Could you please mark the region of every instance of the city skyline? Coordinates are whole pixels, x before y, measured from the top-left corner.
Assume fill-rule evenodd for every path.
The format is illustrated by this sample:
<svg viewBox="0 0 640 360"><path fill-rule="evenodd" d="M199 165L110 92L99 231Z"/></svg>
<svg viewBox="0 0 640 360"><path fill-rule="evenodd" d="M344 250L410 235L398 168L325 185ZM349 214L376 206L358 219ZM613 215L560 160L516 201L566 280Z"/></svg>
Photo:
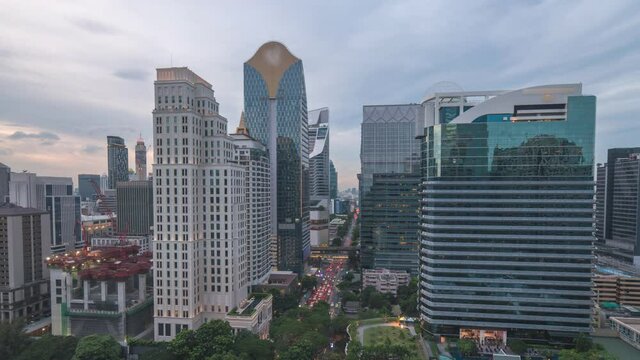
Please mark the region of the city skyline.
<svg viewBox="0 0 640 360"><path fill-rule="evenodd" d="M633 40L639 34L640 4L623 1L605 5L590 1L570 4L552 1L530 2L516 7L487 1L458 4L409 2L404 4L372 3L365 9L355 4L294 6L290 3L258 4L247 7L230 4L184 4L184 11L195 12L196 19L178 20L178 27L156 27L173 16L173 8L162 2L151 8L145 4L131 4L126 12L111 3L95 4L92 8L69 4L48 9L35 2L8 3L0 17L0 28L5 36L0 41L0 106L0 157L15 171L27 170L45 175L77 177L77 173L107 173L105 136L111 134L125 137L131 165L134 161L133 149L140 132L147 141L152 138L146 110L152 108L149 82L157 66L188 66L213 82L223 105L219 113L231 120L229 126L235 128L242 106L242 65L247 55L265 41L278 40L290 46L305 63L310 109L331 106L333 159L339 174L339 189L357 187L358 144L349 139L358 138L362 104L419 102L433 84L443 80L457 82L464 90L520 88L548 83L582 82L585 94L598 94L598 124L596 130L596 162L605 162L607 148L633 145L636 126L632 115L640 106L633 98L640 90L640 73L634 69L640 56ZM213 12L226 14L206 32L199 31L199 16ZM338 26L322 33L315 30L329 16ZM174 40L198 31L194 42L183 43ZM568 13L572 19L590 18L588 27L579 21L566 21ZM93 43L92 52L76 44ZM265 31L255 32L256 23L264 24ZM153 148L149 145L147 162L151 164ZM459 39L459 46L452 46L451 39ZM205 45L213 37L219 44ZM518 51L525 43L529 51ZM343 42L331 41L339 35Z"/></svg>

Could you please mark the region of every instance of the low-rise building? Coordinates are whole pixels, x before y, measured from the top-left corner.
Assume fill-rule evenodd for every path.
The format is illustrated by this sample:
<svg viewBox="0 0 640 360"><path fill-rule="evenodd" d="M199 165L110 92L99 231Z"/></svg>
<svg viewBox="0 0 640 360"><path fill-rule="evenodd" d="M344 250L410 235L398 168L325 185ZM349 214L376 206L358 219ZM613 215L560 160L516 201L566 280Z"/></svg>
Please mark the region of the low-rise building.
<svg viewBox="0 0 640 360"><path fill-rule="evenodd" d="M596 303L609 302L614 302L620 305L627 305L640 306L640 277L621 274L615 275L604 275L596 274L593 279L594 300Z"/></svg>
<svg viewBox="0 0 640 360"><path fill-rule="evenodd" d="M108 334L122 342L127 337L135 337L153 327L153 290L147 278L152 265L150 254L138 255L139 250L137 246L123 246L121 247L108 247L91 250L81 250L70 253L56 255L47 259L50 272L52 334L66 336L71 335L79 337L95 334Z"/></svg>
<svg viewBox="0 0 640 360"><path fill-rule="evenodd" d="M225 320L229 322L234 331L247 330L257 335L262 339L267 339L269 336L269 328L272 317L272 303L273 299L272 295L264 293L253 293L245 300L241 302L239 306L227 314Z"/></svg>
<svg viewBox="0 0 640 360"><path fill-rule="evenodd" d="M410 275L404 271L400 271L384 269L363 269L363 287L374 286L378 292L385 293L397 294L398 287L408 285L410 281Z"/></svg>
<svg viewBox="0 0 640 360"><path fill-rule="evenodd" d="M121 237L95 237L91 239L91 245L92 249L95 249L103 247L108 247L129 246L134 245L139 247L139 255L150 250L150 236L125 236Z"/></svg>
<svg viewBox="0 0 640 360"><path fill-rule="evenodd" d="M282 295L293 293L298 286L297 274L291 271L272 271L269 275L269 277L266 283L256 286L259 290L263 292L267 292L270 290L275 289L279 291Z"/></svg>
<svg viewBox="0 0 640 360"><path fill-rule="evenodd" d="M631 318L621 317L614 317L610 318L610 327L615 331L622 340L628 343L636 349L640 350L640 318L636 317Z"/></svg>

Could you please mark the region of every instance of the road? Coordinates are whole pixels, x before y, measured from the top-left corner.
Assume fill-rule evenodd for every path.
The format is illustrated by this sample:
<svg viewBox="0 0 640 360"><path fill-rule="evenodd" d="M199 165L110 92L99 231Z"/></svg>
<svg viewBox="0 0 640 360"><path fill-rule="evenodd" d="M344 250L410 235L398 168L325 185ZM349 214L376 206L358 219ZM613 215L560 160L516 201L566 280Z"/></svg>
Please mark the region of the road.
<svg viewBox="0 0 640 360"><path fill-rule="evenodd" d="M347 233L343 238L343 246L348 247L350 247L352 242L352 236L355 225L356 226L358 215L354 212L353 217L353 218L351 222L350 227L347 232Z"/></svg>
<svg viewBox="0 0 640 360"><path fill-rule="evenodd" d="M335 286L340 282L341 273L346 263L346 259L333 259L329 264L324 266L316 272L315 276L318 280L318 284L312 292L307 301L308 306L312 307L319 301L323 301L329 303L330 305L335 302L335 297L337 293ZM330 312L333 312L333 308Z"/></svg>

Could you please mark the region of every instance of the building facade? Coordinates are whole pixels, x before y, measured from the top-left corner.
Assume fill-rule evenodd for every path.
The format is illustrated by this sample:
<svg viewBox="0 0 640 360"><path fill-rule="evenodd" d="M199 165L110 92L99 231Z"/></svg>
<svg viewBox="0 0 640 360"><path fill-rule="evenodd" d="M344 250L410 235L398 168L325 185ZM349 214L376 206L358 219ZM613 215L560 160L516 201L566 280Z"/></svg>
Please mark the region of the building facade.
<svg viewBox="0 0 640 360"><path fill-rule="evenodd" d="M211 85L186 67L158 69L155 84L155 108L153 112L155 161L153 166L155 231L152 244L155 268L154 281L154 323L156 340L171 340L182 329L196 329L208 320L223 319L248 298L249 271L246 235L246 179L245 168L236 162L233 139L227 135L227 120L218 113L219 107Z"/></svg>
<svg viewBox="0 0 640 360"><path fill-rule="evenodd" d="M128 173L128 151L123 138L116 136L107 136L108 169L108 189L115 189L117 182L129 180Z"/></svg>
<svg viewBox="0 0 640 360"><path fill-rule="evenodd" d="M0 204L4 203L9 201L9 185L11 176L11 172L10 168L6 165L0 162Z"/></svg>
<svg viewBox="0 0 640 360"><path fill-rule="evenodd" d="M423 187L421 234L421 268L419 309L427 331L437 335L457 336L467 330L500 330L512 335L533 338L553 337L567 338L591 331L593 247L593 172L595 125L595 96L583 96L580 84L542 86L507 92L466 93L462 92L437 94L428 99L423 149Z"/></svg>
<svg viewBox="0 0 640 360"><path fill-rule="evenodd" d="M240 124L235 134L231 135L236 151L236 160L245 170L245 191L247 207L245 216L247 229L246 233L249 258L248 267L249 280L251 285L258 285L265 282L268 278L271 267L270 247L271 237L270 169L269 155L266 146L252 138L246 128L244 116L241 116Z"/></svg>
<svg viewBox="0 0 640 360"><path fill-rule="evenodd" d="M600 255L611 257L629 264L640 266L640 223L637 218L640 214L640 148L615 148L608 151L607 163L597 165L596 170L596 236L599 244L598 249Z"/></svg>
<svg viewBox="0 0 640 360"><path fill-rule="evenodd" d="M335 167L333 163L334 162L330 160L330 196L331 200L335 200L337 198L338 190L338 175Z"/></svg>
<svg viewBox="0 0 640 360"><path fill-rule="evenodd" d="M361 213L366 214L361 217L361 261L364 267L375 269L383 268L408 272L416 276L419 271L419 259L417 255L419 251L419 228L420 218L419 214L421 177L416 174L374 174L372 184L366 196L361 201Z"/></svg>
<svg viewBox="0 0 640 360"><path fill-rule="evenodd" d="M424 118L424 109L419 103L405 105L376 105L363 107L363 116L361 142L360 205L361 264L365 268L383 267L398 270L403 270L416 274L418 270L418 259L415 255L418 250L419 238L418 233L420 197L418 186L420 179L420 140L416 138L421 134Z"/></svg>
<svg viewBox="0 0 640 360"><path fill-rule="evenodd" d="M0 270L0 321L6 321L10 322L20 319L28 320L31 316L41 315L50 309L48 279L49 273L44 261L50 253L51 234L50 227L50 216L44 211L31 208L25 208L15 205L6 203L0 206Z"/></svg>
<svg viewBox="0 0 640 360"><path fill-rule="evenodd" d="M388 293L396 295L399 287L408 285L410 281L410 274L404 271L397 271L381 268L377 269L363 269L362 275L363 287L371 286L376 288L376 291L383 293Z"/></svg>
<svg viewBox="0 0 640 360"><path fill-rule="evenodd" d="M135 148L135 164L136 168L135 171L137 180L146 180L147 176L147 150L143 138L138 138Z"/></svg>
<svg viewBox="0 0 640 360"><path fill-rule="evenodd" d="M269 42L261 46L252 58L244 63L244 104L246 125L253 138L266 145L270 155L271 171L271 230L277 242L277 269L303 273L304 265L310 253L309 216L309 149L306 92L302 61L291 54L283 44L276 42Z"/></svg>
<svg viewBox="0 0 640 360"><path fill-rule="evenodd" d="M309 111L308 116L309 161L309 191L311 204L320 203L328 208L330 201L330 166L329 151L330 147L329 136L329 108L323 108Z"/></svg>
<svg viewBox="0 0 640 360"><path fill-rule="evenodd" d="M96 186L100 186L100 175L94 174L78 174L78 188L81 200L82 201L91 200L95 200L96 196L96 191L93 182Z"/></svg>
<svg viewBox="0 0 640 360"><path fill-rule="evenodd" d="M117 229L119 233L138 236L150 235L152 232L154 216L153 215L153 185L151 181L143 180L138 181L120 182L116 185L117 223Z"/></svg>
<svg viewBox="0 0 640 360"><path fill-rule="evenodd" d="M10 198L11 203L21 206L47 211L51 217L51 253L58 253L83 247L81 236L80 219L80 197L73 194L73 184L71 178L38 176L34 173L11 173Z"/></svg>

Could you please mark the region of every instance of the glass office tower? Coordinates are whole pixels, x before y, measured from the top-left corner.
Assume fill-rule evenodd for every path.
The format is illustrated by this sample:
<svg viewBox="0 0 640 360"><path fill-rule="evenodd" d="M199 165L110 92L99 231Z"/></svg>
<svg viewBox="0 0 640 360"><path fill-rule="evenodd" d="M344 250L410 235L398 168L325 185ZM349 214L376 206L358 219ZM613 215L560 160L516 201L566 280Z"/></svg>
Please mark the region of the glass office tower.
<svg viewBox="0 0 640 360"><path fill-rule="evenodd" d="M276 42L268 42L261 46L252 58L244 64L244 91L246 127L254 138L268 147L271 166L271 191L272 217L271 226L272 236L277 239L277 269L303 273L304 262L310 253L309 218L309 154L306 91L302 61L291 54L283 44Z"/></svg>
<svg viewBox="0 0 640 360"><path fill-rule="evenodd" d="M463 92L430 98L431 119L427 119L423 148L423 188L420 259L421 263L420 299L419 308L427 329L431 334L458 336L464 331L501 330L510 336L524 336L528 338L569 337L590 331L593 252L593 164L595 113L595 96L582 96L580 84L542 86L490 95L477 104ZM449 118L439 116L454 96L462 111Z"/></svg>
<svg viewBox="0 0 640 360"><path fill-rule="evenodd" d="M387 268L395 270L403 270L414 274L418 273L419 267L417 254L419 250L419 220L420 195L418 185L420 181L420 152L421 142L416 136L421 134L424 122L424 114L422 104L403 104L401 105L378 105L364 106L360 149L361 172L359 176L360 196L360 217L361 263L364 268Z"/></svg>

